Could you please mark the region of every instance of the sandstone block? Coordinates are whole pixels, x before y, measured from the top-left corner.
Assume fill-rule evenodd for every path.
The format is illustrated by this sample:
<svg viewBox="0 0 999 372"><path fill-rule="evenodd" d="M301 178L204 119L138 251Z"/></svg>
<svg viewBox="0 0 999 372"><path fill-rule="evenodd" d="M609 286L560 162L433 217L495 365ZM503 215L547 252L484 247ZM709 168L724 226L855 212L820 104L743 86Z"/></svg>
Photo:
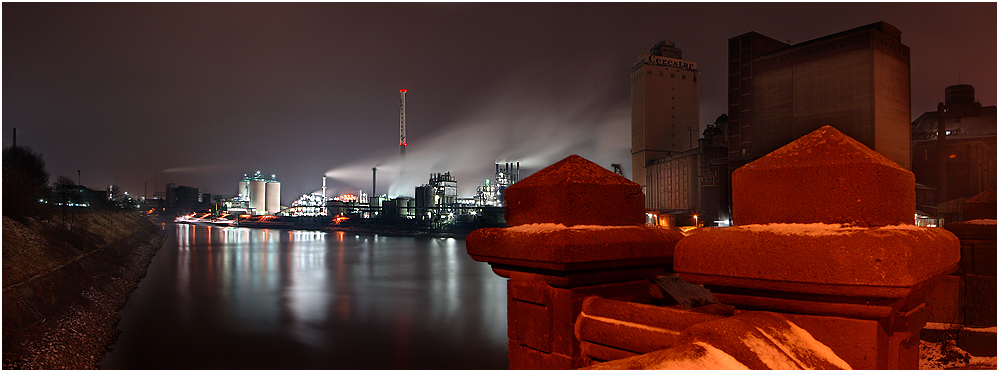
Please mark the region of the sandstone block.
<svg viewBox="0 0 999 372"><path fill-rule="evenodd" d="M645 224L644 196L639 185L577 155L572 155L541 170L509 187L504 191L505 205L505 216L508 226L539 223L555 223L567 226L582 225L637 226Z"/></svg>
<svg viewBox="0 0 999 372"><path fill-rule="evenodd" d="M997 335L996 330L993 326L992 328L964 328L959 331L958 340L958 347L966 351L975 356L996 356L997 344Z"/></svg>
<svg viewBox="0 0 999 372"><path fill-rule="evenodd" d="M966 221L984 219L997 219L997 194L995 189L990 188L969 199L965 200L963 204L963 219Z"/></svg>
<svg viewBox="0 0 999 372"><path fill-rule="evenodd" d="M807 332L780 314L761 312L747 312L735 316L696 324L683 332L680 337L686 342L666 349L589 366L588 369L611 369L615 370L632 369L713 369L717 370L738 369L845 369L852 367L826 346L820 343Z"/></svg>
<svg viewBox="0 0 999 372"><path fill-rule="evenodd" d="M947 224L945 228L955 234L960 240L979 240L988 241L986 240L996 241L997 224L995 220L973 220L967 221L955 222Z"/></svg>
<svg viewBox="0 0 999 372"><path fill-rule="evenodd" d="M488 262L496 266L529 268L567 272L601 269L624 269L630 267L648 267L652 269L651 275L625 279L646 279L672 266L673 247L684 235L672 230L634 226L579 226L569 227L553 224L533 224L504 228L490 228L474 230L466 239L466 250L474 260ZM608 273L591 273L595 275L612 275Z"/></svg>
<svg viewBox="0 0 999 372"><path fill-rule="evenodd" d="M969 327L993 327L997 326L996 317L997 280L995 276L981 276L969 274L965 276L965 296L966 300L965 317L965 325Z"/></svg>
<svg viewBox="0 0 999 372"><path fill-rule="evenodd" d="M963 276L955 275L947 275L931 285L926 297L926 316L928 322L939 323L962 324L964 321L964 295Z"/></svg>
<svg viewBox="0 0 999 372"><path fill-rule="evenodd" d="M680 337L681 332L693 325L704 322L721 319L721 316L704 314L669 308L631 302L613 300L592 296L584 300L581 312L575 324L575 335L581 342L587 355L595 359L604 361L651 352L673 346L683 341ZM628 352L623 354L609 351L605 347Z"/></svg>
<svg viewBox="0 0 999 372"><path fill-rule="evenodd" d="M946 230L905 225L876 228L845 227L825 224L769 224L703 229L681 240L675 247L674 269L686 281L697 284L828 295L891 298L901 298L907 295L912 287L935 276L955 270L960 259L960 247L957 238Z"/></svg>
<svg viewBox="0 0 999 372"><path fill-rule="evenodd" d="M912 224L915 211L915 178L911 172L830 126L825 126L734 171L732 177L733 224L738 225L775 223L823 223L854 224L858 226L879 226L903 224Z"/></svg>

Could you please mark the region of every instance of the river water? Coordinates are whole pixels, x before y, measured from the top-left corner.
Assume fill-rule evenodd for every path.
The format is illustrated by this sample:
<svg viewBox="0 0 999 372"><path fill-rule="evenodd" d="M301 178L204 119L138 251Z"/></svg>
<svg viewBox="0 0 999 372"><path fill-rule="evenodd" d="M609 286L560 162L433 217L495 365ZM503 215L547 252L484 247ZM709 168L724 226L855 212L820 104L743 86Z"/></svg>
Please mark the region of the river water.
<svg viewBox="0 0 999 372"><path fill-rule="evenodd" d="M492 272L487 264L474 261L467 255L463 239L392 237L351 233L217 227L165 223L167 241L154 257L147 274L120 313L120 338L100 365L105 369L507 369L506 281Z"/></svg>

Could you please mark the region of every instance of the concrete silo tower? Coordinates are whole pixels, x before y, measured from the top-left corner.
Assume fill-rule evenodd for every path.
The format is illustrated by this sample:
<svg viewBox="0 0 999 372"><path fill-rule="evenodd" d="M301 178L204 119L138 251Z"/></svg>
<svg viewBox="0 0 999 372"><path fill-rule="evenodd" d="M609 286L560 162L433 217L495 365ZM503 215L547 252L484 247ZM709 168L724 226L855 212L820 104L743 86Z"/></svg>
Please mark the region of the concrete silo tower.
<svg viewBox="0 0 999 372"><path fill-rule="evenodd" d="M276 176L272 175L272 178L266 181L265 191L266 197L265 205L267 214L274 214L280 212L280 182L276 180Z"/></svg>

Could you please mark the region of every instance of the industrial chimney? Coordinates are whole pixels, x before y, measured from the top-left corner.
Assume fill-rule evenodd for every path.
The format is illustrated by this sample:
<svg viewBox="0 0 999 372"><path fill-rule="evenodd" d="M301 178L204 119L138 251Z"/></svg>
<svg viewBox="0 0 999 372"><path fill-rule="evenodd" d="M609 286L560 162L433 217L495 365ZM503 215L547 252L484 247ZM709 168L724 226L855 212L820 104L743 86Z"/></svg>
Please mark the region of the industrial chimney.
<svg viewBox="0 0 999 372"><path fill-rule="evenodd" d="M400 155L403 159L405 156L405 152L407 144L406 133L406 97L407 89L400 89L400 97L401 101L400 108L400 136L399 141L400 151Z"/></svg>
<svg viewBox="0 0 999 372"><path fill-rule="evenodd" d="M371 195L369 199L372 198L376 197L376 178L377 168L373 166L372 170L373 174L372 175L372 188Z"/></svg>

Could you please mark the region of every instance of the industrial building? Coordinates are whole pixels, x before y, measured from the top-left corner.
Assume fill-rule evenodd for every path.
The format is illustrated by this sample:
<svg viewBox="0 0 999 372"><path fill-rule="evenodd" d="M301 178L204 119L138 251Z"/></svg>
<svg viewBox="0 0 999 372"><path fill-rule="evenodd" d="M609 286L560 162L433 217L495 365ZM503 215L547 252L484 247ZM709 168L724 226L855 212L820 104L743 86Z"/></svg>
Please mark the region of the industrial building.
<svg viewBox="0 0 999 372"><path fill-rule="evenodd" d="M662 40L653 47L648 54L640 56L629 72L631 80L632 118L632 180L640 185L648 193L645 167L654 160L689 150L694 147L699 129L699 93L696 62L682 60L682 52L672 41Z"/></svg>
<svg viewBox="0 0 999 372"><path fill-rule="evenodd" d="M647 189L646 196L646 208L651 218L648 222L668 226L689 225L704 223L708 225L728 225L730 218L727 207L730 200L728 187L729 177L726 157L727 147L724 129L727 123L727 115L722 115L715 122L707 127L695 148L650 161L646 168Z"/></svg>
<svg viewBox="0 0 999 372"><path fill-rule="evenodd" d="M997 115L996 106L983 107L976 99L974 87L970 85L955 85L945 88L945 101L940 103L936 111L925 112L911 123L912 159L912 170L915 175L917 184L917 212L927 219L936 220L927 225L940 225L949 222L962 220L962 202L990 188L996 189L996 171ZM944 136L938 136L942 124Z"/></svg>
<svg viewBox="0 0 999 372"><path fill-rule="evenodd" d="M684 130L697 128L697 106L696 63L681 60L679 50L667 41L660 42L631 68L632 94L632 179L643 186L646 196L646 207L654 222L671 225L700 223L725 226L730 216L730 174L732 170L767 154L824 125L831 125L907 169L911 168L909 122L909 48L901 43L901 32L890 24L878 22L793 45L753 32L729 38L728 71L728 112L704 131L704 137L695 142L683 137Z"/></svg>
<svg viewBox="0 0 999 372"><path fill-rule="evenodd" d="M743 165L825 125L830 125L897 163L905 169L910 169L909 136L910 110L910 87L909 48L901 42L901 31L888 23L879 22L792 45L752 31L729 39L729 90L728 101L730 170Z"/></svg>
<svg viewBox="0 0 999 372"><path fill-rule="evenodd" d="M421 218L425 218L438 219L444 217L451 216L458 211L458 199L457 182L449 172L444 173L435 173L431 174L427 184L416 187L416 197L414 201L417 215Z"/></svg>
<svg viewBox="0 0 999 372"><path fill-rule="evenodd" d="M275 214L281 211L280 200L280 182L276 180L276 175L272 175L271 178L265 178L259 170L254 175L250 176L245 173L243 179L239 181L238 190L238 194L229 209L238 209L245 208L246 211L254 215L269 214Z"/></svg>
<svg viewBox="0 0 999 372"><path fill-rule="evenodd" d="M486 180L485 184L477 187L475 196L471 202L466 204L480 207L487 206L502 207L504 202L504 192L506 188L520 180L520 163L513 163L495 164L495 172L493 182Z"/></svg>

